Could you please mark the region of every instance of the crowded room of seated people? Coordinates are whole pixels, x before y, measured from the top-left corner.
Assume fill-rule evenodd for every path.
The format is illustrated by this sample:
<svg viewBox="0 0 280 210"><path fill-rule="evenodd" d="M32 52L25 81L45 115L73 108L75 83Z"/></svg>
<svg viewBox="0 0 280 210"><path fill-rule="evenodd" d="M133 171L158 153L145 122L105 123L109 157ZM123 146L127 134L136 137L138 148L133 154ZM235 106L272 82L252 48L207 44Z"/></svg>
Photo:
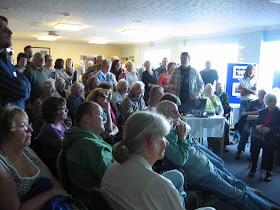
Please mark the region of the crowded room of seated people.
<svg viewBox="0 0 280 210"><path fill-rule="evenodd" d="M204 70L198 71L191 64L191 58L188 52L175 55L180 61L179 65L167 57L163 57L159 67L154 69L150 60L143 61L144 65L140 71L132 60L122 60L115 56L98 55L85 71L76 68L72 59L57 58L37 52L33 55L32 46L28 45L19 53L17 67L11 63L6 49L12 46L12 34L7 17L0 16L0 108L0 209L160 209L239 209L260 210L279 209L279 205L265 197L259 188L247 184L248 179L240 179L224 158L232 152L230 159L240 163L249 136L252 136L250 146L250 169L244 171L252 181L258 170L258 159L266 173L263 181L268 184L272 181L279 181L279 177L273 177L277 151L280 149L280 110L278 106L279 90L259 90L254 65L247 66L238 86L240 93L240 117L243 121L242 129L236 131L239 145L229 142L234 139L230 134L232 112L229 96L225 89L226 81L220 80L217 70L211 68L211 61L206 61ZM212 120L208 126L210 135L203 135L203 126L207 120ZM200 121L200 125L191 124L196 120ZM253 121L249 116L255 116Z"/></svg>

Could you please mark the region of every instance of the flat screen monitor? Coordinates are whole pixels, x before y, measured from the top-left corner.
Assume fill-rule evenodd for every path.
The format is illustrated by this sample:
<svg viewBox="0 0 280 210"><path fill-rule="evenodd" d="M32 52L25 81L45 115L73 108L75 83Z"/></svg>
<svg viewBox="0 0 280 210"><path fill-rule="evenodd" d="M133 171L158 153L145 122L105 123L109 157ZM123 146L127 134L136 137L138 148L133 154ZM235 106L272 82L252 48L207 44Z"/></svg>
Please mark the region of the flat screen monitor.
<svg viewBox="0 0 280 210"><path fill-rule="evenodd" d="M205 110L206 99L198 98L200 99L190 99L189 103L188 104L189 108L188 106L188 112L191 113L192 113L193 110L203 110L201 111Z"/></svg>

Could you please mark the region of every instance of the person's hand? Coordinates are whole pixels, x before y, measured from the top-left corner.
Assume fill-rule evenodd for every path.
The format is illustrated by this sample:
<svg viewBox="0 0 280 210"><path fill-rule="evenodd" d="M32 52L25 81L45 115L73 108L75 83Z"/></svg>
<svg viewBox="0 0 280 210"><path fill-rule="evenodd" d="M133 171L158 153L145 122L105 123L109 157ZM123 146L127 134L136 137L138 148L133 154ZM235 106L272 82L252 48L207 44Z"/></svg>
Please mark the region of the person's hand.
<svg viewBox="0 0 280 210"><path fill-rule="evenodd" d="M109 113L110 107L109 102L107 101L103 103L102 102L102 106L107 114Z"/></svg>
<svg viewBox="0 0 280 210"><path fill-rule="evenodd" d="M256 128L257 131L260 132L261 132L261 127L264 125L260 124L262 125L257 125Z"/></svg>
<svg viewBox="0 0 280 210"><path fill-rule="evenodd" d="M116 78L114 74L110 74L112 75L110 76L113 83L114 84L116 84L117 83Z"/></svg>
<svg viewBox="0 0 280 210"><path fill-rule="evenodd" d="M180 140L182 140L186 139L187 135L187 128L186 124L180 123L180 124L176 126L175 132L178 136L179 141Z"/></svg>
<svg viewBox="0 0 280 210"><path fill-rule="evenodd" d="M266 133L270 132L270 128L268 127L262 127L262 133L266 134Z"/></svg>
<svg viewBox="0 0 280 210"><path fill-rule="evenodd" d="M245 88L243 85L239 85L239 89L242 90L246 89Z"/></svg>
<svg viewBox="0 0 280 210"><path fill-rule="evenodd" d="M175 90L179 90L179 86L173 86L172 89Z"/></svg>
<svg viewBox="0 0 280 210"><path fill-rule="evenodd" d="M270 128L265 126L261 124L262 125L257 125L256 128L257 131L261 133L265 133L263 134L270 132Z"/></svg>

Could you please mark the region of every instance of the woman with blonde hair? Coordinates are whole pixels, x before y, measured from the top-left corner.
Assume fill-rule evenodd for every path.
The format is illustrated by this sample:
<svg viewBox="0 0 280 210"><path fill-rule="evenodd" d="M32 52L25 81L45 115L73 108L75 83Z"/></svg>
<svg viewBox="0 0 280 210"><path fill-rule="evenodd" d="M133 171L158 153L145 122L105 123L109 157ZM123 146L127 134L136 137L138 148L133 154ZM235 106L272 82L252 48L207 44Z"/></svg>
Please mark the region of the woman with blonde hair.
<svg viewBox="0 0 280 210"><path fill-rule="evenodd" d="M156 108L160 101L160 100L164 93L164 91L163 87L162 87L158 85L154 86L153 86L150 91L148 103L147 110L152 111L156 111Z"/></svg>

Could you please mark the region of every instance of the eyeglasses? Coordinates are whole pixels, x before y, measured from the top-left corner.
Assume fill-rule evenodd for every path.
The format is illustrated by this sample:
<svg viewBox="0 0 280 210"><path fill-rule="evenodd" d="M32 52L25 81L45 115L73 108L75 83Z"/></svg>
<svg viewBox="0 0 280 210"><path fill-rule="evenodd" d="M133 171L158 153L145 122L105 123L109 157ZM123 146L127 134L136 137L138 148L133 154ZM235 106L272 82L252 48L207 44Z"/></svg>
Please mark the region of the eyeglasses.
<svg viewBox="0 0 280 210"><path fill-rule="evenodd" d="M97 96L102 97L106 99L108 98L108 96L103 94L101 94Z"/></svg>
<svg viewBox="0 0 280 210"><path fill-rule="evenodd" d="M12 128L11 127L10 131L13 131L17 128L20 130L28 131L30 127L32 129L33 126L32 123L23 123L21 126Z"/></svg>

